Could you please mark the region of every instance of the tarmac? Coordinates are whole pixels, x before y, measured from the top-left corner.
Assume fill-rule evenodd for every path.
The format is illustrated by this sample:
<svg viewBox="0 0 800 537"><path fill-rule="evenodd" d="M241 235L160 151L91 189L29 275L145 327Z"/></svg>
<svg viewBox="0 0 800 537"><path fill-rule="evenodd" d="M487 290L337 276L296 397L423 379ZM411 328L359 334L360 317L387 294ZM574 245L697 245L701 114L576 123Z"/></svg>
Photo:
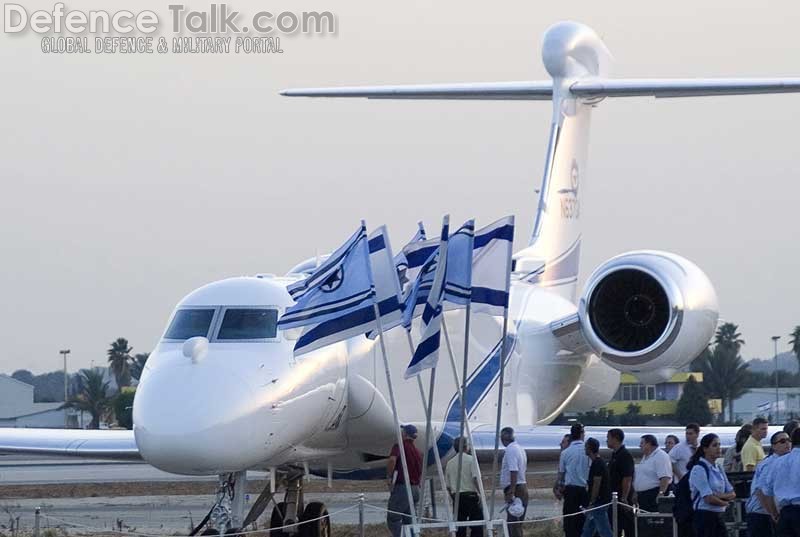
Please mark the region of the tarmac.
<svg viewBox="0 0 800 537"><path fill-rule="evenodd" d="M62 528L71 533L106 533L121 527L123 531L154 535L184 533L204 517L214 500L212 495L176 495L67 497L55 498L13 498L4 492L4 486L25 485L113 483L169 483L190 481L211 482L216 480L215 476L180 476L163 472L145 463L131 462L119 463L96 460L68 460L53 458L22 456L1 456L0 461L0 528L9 526L11 518L18 519L19 528L33 529L35 509L41 508L41 528ZM320 501L326 503L333 524L353 525L358 523L358 492L326 492L305 492L305 502ZM562 505L554 500L548 488L530 489L531 497L527 518L540 518L558 515ZM376 491L373 484L370 492L364 492L365 503L364 516L366 524L380 524L385 522L388 492ZM444 497L440 492L437 496L438 518L443 518ZM248 479L264 479L264 472L248 472ZM498 494L495 499L498 510L503 504L502 495ZM529 470L529 475L547 473L534 467ZM262 527L269 520L262 517L259 523ZM256 499L252 493L247 499L248 504ZM426 514L432 514L429 501ZM269 517L270 509L264 514Z"/></svg>

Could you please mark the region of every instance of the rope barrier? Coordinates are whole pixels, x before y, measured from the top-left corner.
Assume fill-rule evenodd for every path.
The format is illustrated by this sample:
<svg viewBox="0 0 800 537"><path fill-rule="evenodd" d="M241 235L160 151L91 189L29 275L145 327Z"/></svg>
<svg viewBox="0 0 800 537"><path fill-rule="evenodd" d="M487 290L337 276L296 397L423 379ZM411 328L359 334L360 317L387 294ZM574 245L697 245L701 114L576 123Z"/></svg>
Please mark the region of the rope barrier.
<svg viewBox="0 0 800 537"><path fill-rule="evenodd" d="M618 502L618 506L627 508L631 510L634 514L639 513L643 513L648 515L657 514L662 514L664 513L659 513L647 511L637 506L634 506L626 504L622 502Z"/></svg>
<svg viewBox="0 0 800 537"><path fill-rule="evenodd" d="M225 533L226 536L240 536L258 533L263 533L266 531L276 531L283 530L322 520L358 508L356 504L316 518L302 521L274 528L270 528L259 530L241 531L233 533ZM125 531L103 528L99 528L77 523L71 522L42 513L42 516L49 520L53 520L68 525L100 532L111 533L115 533L127 535L132 535L140 537L171 537L171 534L150 534L131 531Z"/></svg>
<svg viewBox="0 0 800 537"><path fill-rule="evenodd" d="M532 519L527 519L507 522L507 525L527 523L536 523L560 520L575 516L581 515L598 510L604 509L612 506L612 503L608 503L603 505L594 507L589 509L585 509L578 512L565 515L560 515L551 517Z"/></svg>
<svg viewBox="0 0 800 537"><path fill-rule="evenodd" d="M225 533L226 536L244 536L267 531L278 531L292 528L330 518L336 515L362 507L382 512L405 516L410 516L410 514L396 511L366 503L357 503L355 504L313 519L301 521L274 528L267 528L260 530L241 531L234 533ZM109 533L140 537L172 537L167 534L155 534L132 531L123 531L112 529L95 527L62 519L42 512L41 516L50 521L54 521L61 524L98 532ZM608 503L565 515L561 514L557 516L508 521L508 525L532 523L531 524L563 520L567 518L586 514L591 512L610 508L613 504ZM618 502L617 505L631 510L635 514L641 513L648 514L655 514L622 502ZM425 517L419 516L420 520L436 523L457 522L438 518Z"/></svg>
<svg viewBox="0 0 800 537"><path fill-rule="evenodd" d="M365 503L364 506L378 511L400 515L411 517L409 513L399 512L380 507ZM421 520L425 520L435 522L449 522L445 519L441 519L435 518L425 517L418 515L417 518Z"/></svg>

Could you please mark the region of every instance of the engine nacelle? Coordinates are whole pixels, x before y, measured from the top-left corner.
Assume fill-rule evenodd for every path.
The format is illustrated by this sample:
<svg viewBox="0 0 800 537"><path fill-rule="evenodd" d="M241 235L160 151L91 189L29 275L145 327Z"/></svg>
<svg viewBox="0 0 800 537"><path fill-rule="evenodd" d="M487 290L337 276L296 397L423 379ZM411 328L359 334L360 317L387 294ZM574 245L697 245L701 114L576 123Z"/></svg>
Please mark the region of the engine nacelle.
<svg viewBox="0 0 800 537"><path fill-rule="evenodd" d="M716 293L708 277L695 264L675 254L657 251L635 251L616 256L603 264L591 275L579 303L578 313L584 338L600 358L616 370L635 374L641 382L652 383L666 380L678 369L694 359L706 346L715 332L719 315Z"/></svg>

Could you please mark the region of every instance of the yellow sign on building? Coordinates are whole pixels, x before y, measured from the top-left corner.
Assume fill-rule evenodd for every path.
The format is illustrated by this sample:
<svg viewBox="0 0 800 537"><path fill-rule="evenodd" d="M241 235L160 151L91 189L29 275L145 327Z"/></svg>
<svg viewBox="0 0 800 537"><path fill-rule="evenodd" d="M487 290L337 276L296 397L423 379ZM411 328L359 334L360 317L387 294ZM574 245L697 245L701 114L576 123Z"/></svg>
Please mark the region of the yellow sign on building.
<svg viewBox="0 0 800 537"><path fill-rule="evenodd" d="M708 407L712 414L722 414L723 409L722 408L722 399L708 399Z"/></svg>

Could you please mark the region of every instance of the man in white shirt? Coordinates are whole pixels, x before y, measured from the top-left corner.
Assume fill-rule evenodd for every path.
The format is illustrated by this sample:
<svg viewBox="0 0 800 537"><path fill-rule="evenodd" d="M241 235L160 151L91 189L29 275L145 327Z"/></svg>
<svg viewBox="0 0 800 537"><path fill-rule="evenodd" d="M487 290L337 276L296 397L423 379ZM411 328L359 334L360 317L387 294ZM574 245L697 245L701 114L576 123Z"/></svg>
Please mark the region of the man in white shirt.
<svg viewBox="0 0 800 537"><path fill-rule="evenodd" d="M673 473L671 460L668 454L659 447L657 439L652 435L648 434L641 437L640 445L643 455L641 462L636 468L634 476L634 487L639 508L649 512L658 512L657 497L665 494L672 480Z"/></svg>
<svg viewBox="0 0 800 537"><path fill-rule="evenodd" d="M516 497L522 501L523 511L521 515L517 517L508 514L506 519L510 522L524 519L528 503L528 492L525 477L527 466L527 456L524 449L515 441L513 428L507 426L501 430L501 441L505 447L505 452L503 457L500 475L500 486L504 491L506 503L511 504ZM509 527L509 533L511 537L523 537L522 524L514 524Z"/></svg>
<svg viewBox="0 0 800 537"><path fill-rule="evenodd" d="M475 470L473 457L470 453L469 445L465 437L455 439L453 448L457 453L446 463L445 476L448 491L455 505L456 494L458 490L458 521L474 521L483 519L483 513L481 507L477 477ZM470 537L483 537L483 526L471 526ZM466 537L468 527L458 527L457 532L457 537ZM461 476L459 480L459 454L462 450Z"/></svg>
<svg viewBox="0 0 800 537"><path fill-rule="evenodd" d="M685 429L685 440L676 445L670 450L669 454L672 464L674 480L672 481L677 484L686 472L688 463L697 448L699 436L700 428L697 423L689 423Z"/></svg>

